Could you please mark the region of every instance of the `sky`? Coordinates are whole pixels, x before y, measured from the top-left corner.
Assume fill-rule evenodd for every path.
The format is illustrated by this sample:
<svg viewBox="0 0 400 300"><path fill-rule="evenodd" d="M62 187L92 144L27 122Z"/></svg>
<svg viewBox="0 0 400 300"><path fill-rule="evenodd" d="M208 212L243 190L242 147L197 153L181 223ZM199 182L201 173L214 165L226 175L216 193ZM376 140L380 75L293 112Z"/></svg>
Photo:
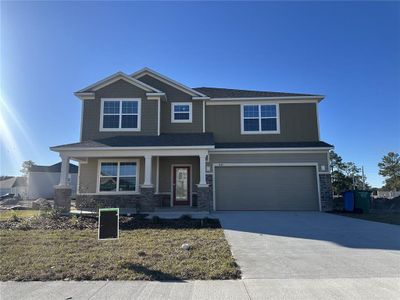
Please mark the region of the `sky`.
<svg viewBox="0 0 400 300"><path fill-rule="evenodd" d="M390 2L179 2L172 3L160 2L138 3L134 2L1 2L0 73L0 175L18 175L22 161L31 159L37 164L48 165L59 161L58 154L50 151L48 147L79 141L81 103L72 93L118 71L130 73L147 66L191 87L204 86L321 94L327 97L319 104L319 116L321 139L335 146L335 150L343 159L364 167L369 184L379 187L384 179L378 175L378 163L388 151L400 152L400 3Z"/></svg>

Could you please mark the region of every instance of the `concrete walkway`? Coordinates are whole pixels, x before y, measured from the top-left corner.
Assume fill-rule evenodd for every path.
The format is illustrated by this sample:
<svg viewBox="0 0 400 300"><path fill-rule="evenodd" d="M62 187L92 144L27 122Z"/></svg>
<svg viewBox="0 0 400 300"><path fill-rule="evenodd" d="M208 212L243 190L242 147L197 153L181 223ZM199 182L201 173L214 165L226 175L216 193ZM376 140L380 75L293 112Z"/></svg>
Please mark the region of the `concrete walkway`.
<svg viewBox="0 0 400 300"><path fill-rule="evenodd" d="M342 278L340 279L258 279L215 281L162 282L128 281L69 282L58 281L54 282L0 282L0 299L4 300L13 299L35 299L39 300L78 299L161 299L187 300L192 299L200 300L205 299L227 299L231 300L240 299L358 299L362 300L375 299L400 299L400 278Z"/></svg>

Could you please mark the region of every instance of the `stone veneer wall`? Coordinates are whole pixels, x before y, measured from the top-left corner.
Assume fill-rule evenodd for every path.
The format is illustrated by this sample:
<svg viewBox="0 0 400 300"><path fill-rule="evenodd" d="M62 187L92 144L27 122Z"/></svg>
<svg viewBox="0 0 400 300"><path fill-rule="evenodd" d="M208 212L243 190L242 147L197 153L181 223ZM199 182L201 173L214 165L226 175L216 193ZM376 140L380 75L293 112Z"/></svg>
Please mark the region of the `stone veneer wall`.
<svg viewBox="0 0 400 300"><path fill-rule="evenodd" d="M62 213L70 213L71 203L71 188L67 187L56 187L54 191L54 208Z"/></svg>
<svg viewBox="0 0 400 300"><path fill-rule="evenodd" d="M125 195L76 195L76 205L77 209L92 209L112 207L127 208L134 208L138 211L145 212L149 212L154 211L155 208L160 206L159 200L154 193L154 188L141 188L141 194Z"/></svg>
<svg viewBox="0 0 400 300"><path fill-rule="evenodd" d="M213 209L213 179L212 174L206 174L206 183L210 186L206 187L197 187L197 206L199 210L208 211L212 211Z"/></svg>
<svg viewBox="0 0 400 300"><path fill-rule="evenodd" d="M133 208L139 211L146 212L150 212L155 210L155 208L170 207L170 194L154 194L154 190L146 188L147 189L141 188L141 194L133 195L76 195L76 207L79 209L92 209L112 207L127 208ZM194 193L192 195L192 201L193 207L198 207L198 194Z"/></svg>
<svg viewBox="0 0 400 300"><path fill-rule="evenodd" d="M321 206L321 210L324 211L332 211L333 209L333 194L331 178L331 174L319 174L320 190Z"/></svg>

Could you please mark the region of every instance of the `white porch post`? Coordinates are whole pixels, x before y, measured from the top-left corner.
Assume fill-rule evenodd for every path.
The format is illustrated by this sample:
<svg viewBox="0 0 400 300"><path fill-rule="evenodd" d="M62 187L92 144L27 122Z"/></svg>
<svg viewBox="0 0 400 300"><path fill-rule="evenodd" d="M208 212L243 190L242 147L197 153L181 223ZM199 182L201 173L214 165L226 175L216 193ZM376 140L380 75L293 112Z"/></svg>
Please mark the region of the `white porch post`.
<svg viewBox="0 0 400 300"><path fill-rule="evenodd" d="M68 186L68 182L69 164L70 158L64 154L60 154L61 160L62 160L61 169L59 186L64 186L64 187Z"/></svg>
<svg viewBox="0 0 400 300"><path fill-rule="evenodd" d="M208 186L207 182L206 181L206 154L201 154L200 156L199 154L200 162L200 181L198 185L199 186Z"/></svg>
<svg viewBox="0 0 400 300"><path fill-rule="evenodd" d="M152 178L152 156L150 155L145 155L145 178L143 186L146 187L152 187L153 185L151 180Z"/></svg>

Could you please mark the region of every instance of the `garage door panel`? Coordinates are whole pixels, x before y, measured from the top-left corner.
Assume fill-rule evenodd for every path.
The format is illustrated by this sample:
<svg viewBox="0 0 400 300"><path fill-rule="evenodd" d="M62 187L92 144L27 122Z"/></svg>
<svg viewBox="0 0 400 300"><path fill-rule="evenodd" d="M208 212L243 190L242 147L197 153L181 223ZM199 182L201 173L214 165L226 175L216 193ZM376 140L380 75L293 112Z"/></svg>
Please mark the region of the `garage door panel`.
<svg viewBox="0 0 400 300"><path fill-rule="evenodd" d="M317 184L315 167L299 167L245 166L236 167L216 167L215 179L216 207L217 210L319 210Z"/></svg>

